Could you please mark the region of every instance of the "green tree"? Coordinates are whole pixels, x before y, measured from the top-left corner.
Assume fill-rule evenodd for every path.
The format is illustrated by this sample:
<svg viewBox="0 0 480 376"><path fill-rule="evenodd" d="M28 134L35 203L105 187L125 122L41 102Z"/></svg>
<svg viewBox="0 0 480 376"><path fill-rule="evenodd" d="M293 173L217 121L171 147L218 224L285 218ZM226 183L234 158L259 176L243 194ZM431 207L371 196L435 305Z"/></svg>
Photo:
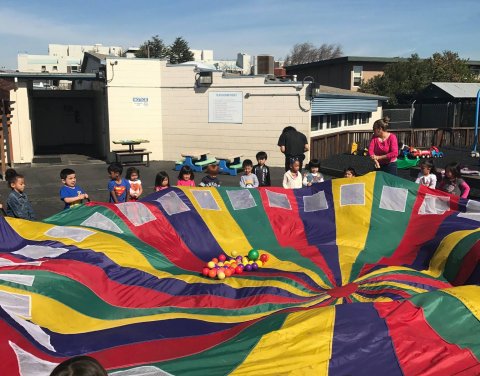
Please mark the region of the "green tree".
<svg viewBox="0 0 480 376"><path fill-rule="evenodd" d="M181 37L177 37L174 42L170 45L169 50L169 60L171 64L177 64L193 60L194 56L189 47L188 43Z"/></svg>
<svg viewBox="0 0 480 376"><path fill-rule="evenodd" d="M152 39L145 41L139 48L141 49L136 53L136 57L143 58L157 58L164 59L169 56L169 49L164 43L162 39L157 35L150 38Z"/></svg>
<svg viewBox="0 0 480 376"><path fill-rule="evenodd" d="M475 77L467 65L467 60L460 59L457 53L449 51L445 51L442 53L434 53L429 59L420 59L417 54L413 54L410 58L386 65L383 75L378 75L367 81L362 83L359 91L389 97L389 103L393 105L402 104L410 104L417 95L421 91L432 82L436 81L441 82L475 82Z"/></svg>

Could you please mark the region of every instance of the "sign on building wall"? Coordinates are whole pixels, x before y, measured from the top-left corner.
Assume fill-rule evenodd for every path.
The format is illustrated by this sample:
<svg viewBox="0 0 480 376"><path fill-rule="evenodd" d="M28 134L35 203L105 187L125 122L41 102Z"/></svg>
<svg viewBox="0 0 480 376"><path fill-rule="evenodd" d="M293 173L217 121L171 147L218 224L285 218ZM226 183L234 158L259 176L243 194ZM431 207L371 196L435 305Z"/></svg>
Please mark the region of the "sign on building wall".
<svg viewBox="0 0 480 376"><path fill-rule="evenodd" d="M209 92L209 123L243 123L243 92Z"/></svg>
<svg viewBox="0 0 480 376"><path fill-rule="evenodd" d="M134 107L148 107L149 102L149 98L147 97L133 97L132 99L132 103Z"/></svg>

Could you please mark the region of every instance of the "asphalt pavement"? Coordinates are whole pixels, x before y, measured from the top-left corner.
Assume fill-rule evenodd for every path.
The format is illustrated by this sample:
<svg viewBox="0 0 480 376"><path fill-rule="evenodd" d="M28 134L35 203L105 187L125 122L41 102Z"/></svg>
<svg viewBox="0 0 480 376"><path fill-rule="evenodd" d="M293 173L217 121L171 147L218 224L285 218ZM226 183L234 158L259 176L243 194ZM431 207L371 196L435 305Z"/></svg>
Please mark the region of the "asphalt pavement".
<svg viewBox="0 0 480 376"><path fill-rule="evenodd" d="M25 176L26 187L25 191L29 198L38 219L41 220L55 214L63 209L64 204L60 199L59 193L62 183L59 175L62 168L71 168L75 170L77 178L77 184L87 192L91 201L107 202L109 197L107 186L109 179L107 172L108 165L104 161L92 160L86 157L77 157L74 163L47 163L28 165L16 165L15 170ZM144 196L153 191L156 174L160 171L165 171L169 174L171 185L176 184L178 177L178 171L174 171L175 161L151 161L149 167L138 166L143 188ZM236 176L221 174L219 178L223 186L239 186L240 177L242 173ZM281 186L283 178L284 168L271 168L271 175L272 185ZM4 205L10 191L5 181L0 181L0 200ZM205 173L195 173L195 181L198 186ZM61 160L67 162L65 156ZM124 167L124 175L127 167Z"/></svg>
<svg viewBox="0 0 480 376"><path fill-rule="evenodd" d="M109 197L107 186L109 179L107 172L107 164L103 161L93 159L85 156L73 155L63 155L54 163L35 163L31 165L17 165L15 169L26 177L26 192L36 213L38 219L41 220L63 210L63 203L59 197L59 191L62 185L59 174L62 168L72 168L76 171L77 182L89 195L92 201L107 202ZM372 163L368 157L341 154L323 161L321 170L327 180L329 179L342 176L343 169L350 166L355 168L358 173L362 175L374 170ZM159 171L167 171L172 185L177 182L178 172L174 171L175 161L151 161L149 167L139 166L144 195L153 192L155 177ZM471 158L468 150L458 149L444 149L445 157L434 161L438 167L443 167L448 163L454 161L474 169L479 169L479 163L478 158ZM284 169L280 167L272 167L271 172L272 186L282 186ZM239 186L241 171L238 176L223 175L219 176L223 186ZM4 203L10 191L6 182L0 180L0 202ZM399 176L408 180L415 180L409 170L399 170ZM480 190L472 189L470 198L480 199ZM205 173L195 173L195 181L198 185Z"/></svg>

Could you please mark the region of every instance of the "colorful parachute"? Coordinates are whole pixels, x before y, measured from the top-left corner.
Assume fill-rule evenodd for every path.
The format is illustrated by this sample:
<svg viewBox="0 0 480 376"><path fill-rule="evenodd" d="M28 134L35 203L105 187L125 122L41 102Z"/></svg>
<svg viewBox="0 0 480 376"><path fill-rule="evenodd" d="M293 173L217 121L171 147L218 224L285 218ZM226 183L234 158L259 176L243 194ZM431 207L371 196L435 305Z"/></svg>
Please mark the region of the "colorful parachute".
<svg viewBox="0 0 480 376"><path fill-rule="evenodd" d="M480 241L480 203L456 198L383 173L372 173L360 178L332 180L301 190L220 188L172 188L150 195L141 202L118 204L93 203L62 212L41 223L12 219L0 220L0 366L4 375L47 375L55 365L75 355L92 355L114 375L377 375L480 375ZM207 261L221 254L247 254L251 248L265 250L271 258L258 272L232 276L222 281L205 278L200 272Z"/></svg>

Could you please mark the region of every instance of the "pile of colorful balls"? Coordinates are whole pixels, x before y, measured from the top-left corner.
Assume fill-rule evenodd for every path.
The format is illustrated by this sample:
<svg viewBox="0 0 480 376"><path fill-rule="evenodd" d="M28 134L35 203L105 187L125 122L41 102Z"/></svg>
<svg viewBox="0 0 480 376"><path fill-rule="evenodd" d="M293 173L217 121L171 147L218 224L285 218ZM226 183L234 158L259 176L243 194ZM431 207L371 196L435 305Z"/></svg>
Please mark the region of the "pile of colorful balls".
<svg viewBox="0 0 480 376"><path fill-rule="evenodd" d="M264 253L260 254L259 250L253 249L249 251L247 256L241 256L235 251L232 252L232 258L222 254L208 262L202 271L202 275L212 278L217 278L222 280L235 274L241 274L244 272L249 272L256 271L264 265L269 259L268 254Z"/></svg>

